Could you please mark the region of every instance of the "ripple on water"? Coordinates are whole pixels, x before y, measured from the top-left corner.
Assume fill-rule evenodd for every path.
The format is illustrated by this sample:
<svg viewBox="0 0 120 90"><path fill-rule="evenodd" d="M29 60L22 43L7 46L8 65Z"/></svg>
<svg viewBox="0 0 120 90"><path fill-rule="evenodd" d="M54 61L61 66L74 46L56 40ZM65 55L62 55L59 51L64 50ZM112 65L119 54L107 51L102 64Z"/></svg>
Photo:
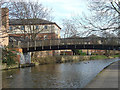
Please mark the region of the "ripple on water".
<svg viewBox="0 0 120 90"><path fill-rule="evenodd" d="M19 69L4 71L2 73L3 84L3 88L15 88L15 87L19 88L23 87L24 88L58 88L81 88L83 87L89 82L105 67L114 62L120 60L118 59L112 59L108 60L96 60L84 61L77 63L56 64L50 65L42 65L30 68ZM5 79L10 75L12 74L15 77L12 79Z"/></svg>

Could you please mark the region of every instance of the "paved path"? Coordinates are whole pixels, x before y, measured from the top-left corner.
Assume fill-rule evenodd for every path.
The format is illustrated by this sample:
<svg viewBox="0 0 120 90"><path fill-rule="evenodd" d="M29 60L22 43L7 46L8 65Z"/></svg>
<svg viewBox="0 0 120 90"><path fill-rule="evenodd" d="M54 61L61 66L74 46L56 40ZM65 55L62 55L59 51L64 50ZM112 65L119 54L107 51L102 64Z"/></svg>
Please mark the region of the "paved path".
<svg viewBox="0 0 120 90"><path fill-rule="evenodd" d="M120 61L116 62L112 64L105 69L96 76L96 78L93 79L85 88L119 88L120 85L119 84L120 84L120 82L118 83L118 80L120 80L120 75L118 75L118 70L120 72L120 70L118 69L118 67L120 68ZM119 79L118 79L118 76L119 76ZM119 66L118 66L119 65ZM120 73L119 73L120 74ZM119 85L119 86L118 85Z"/></svg>
<svg viewBox="0 0 120 90"><path fill-rule="evenodd" d="M0 71L0 90L2 89L2 71Z"/></svg>

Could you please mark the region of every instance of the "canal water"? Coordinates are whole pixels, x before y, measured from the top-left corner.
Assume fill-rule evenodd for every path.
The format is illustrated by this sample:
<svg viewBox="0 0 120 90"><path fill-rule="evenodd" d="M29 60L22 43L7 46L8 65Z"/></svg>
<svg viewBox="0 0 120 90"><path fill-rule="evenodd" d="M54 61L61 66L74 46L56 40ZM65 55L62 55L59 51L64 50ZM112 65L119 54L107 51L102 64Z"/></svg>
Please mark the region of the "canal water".
<svg viewBox="0 0 120 90"><path fill-rule="evenodd" d="M108 60L98 60L84 61L77 63L73 63L57 64L45 65L41 65L33 67L23 68L18 69L6 70L2 71L2 87L5 88L82 88L86 86L103 68L114 62L120 60L118 59L110 59Z"/></svg>

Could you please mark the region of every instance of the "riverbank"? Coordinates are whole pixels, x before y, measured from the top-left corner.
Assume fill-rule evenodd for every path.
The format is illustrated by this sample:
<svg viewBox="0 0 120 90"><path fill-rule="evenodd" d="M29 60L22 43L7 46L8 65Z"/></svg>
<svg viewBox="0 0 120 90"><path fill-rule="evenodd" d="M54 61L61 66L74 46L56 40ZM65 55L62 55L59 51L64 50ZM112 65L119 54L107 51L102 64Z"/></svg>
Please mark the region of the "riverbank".
<svg viewBox="0 0 120 90"><path fill-rule="evenodd" d="M92 60L98 60L111 59L120 57L120 55L113 55L106 57L108 56L102 55L88 55L84 56L76 55L72 56L64 55L66 56L62 55L64 56L52 56L42 57L36 58L32 58L32 63L35 63L35 65L39 65L50 64L63 63L67 63L71 62L76 63L81 61Z"/></svg>
<svg viewBox="0 0 120 90"><path fill-rule="evenodd" d="M49 56L36 58L32 58L32 63L30 64L20 64L22 65L18 64L19 63L9 66L5 65L7 64L2 64L2 70L14 69L19 68L31 67L37 65L51 64L64 63L76 63L81 61L92 60L99 60L110 59L120 57L119 55L113 55L108 57L103 55L93 55L89 56L91 55L82 56L78 55L70 56L64 55L66 56Z"/></svg>
<svg viewBox="0 0 120 90"><path fill-rule="evenodd" d="M119 88L118 85L119 82L118 81L119 77L118 72L119 74L119 69L118 68L120 64L120 61L116 62L108 66L99 73L88 85L87 84L85 88Z"/></svg>
<svg viewBox="0 0 120 90"><path fill-rule="evenodd" d="M120 59L111 59L107 60L97 60L83 61L76 63L68 63L54 64L38 65L34 67L30 67L17 69L5 70L2 71L2 80L3 80L2 84L3 88L84 88L96 75L106 67L112 63L117 61ZM13 78L8 78L12 75Z"/></svg>
<svg viewBox="0 0 120 90"><path fill-rule="evenodd" d="M35 63L32 63L28 64L14 64L10 66L5 65L7 64L2 64L2 70L4 70L15 69L20 68L31 67L35 66Z"/></svg>

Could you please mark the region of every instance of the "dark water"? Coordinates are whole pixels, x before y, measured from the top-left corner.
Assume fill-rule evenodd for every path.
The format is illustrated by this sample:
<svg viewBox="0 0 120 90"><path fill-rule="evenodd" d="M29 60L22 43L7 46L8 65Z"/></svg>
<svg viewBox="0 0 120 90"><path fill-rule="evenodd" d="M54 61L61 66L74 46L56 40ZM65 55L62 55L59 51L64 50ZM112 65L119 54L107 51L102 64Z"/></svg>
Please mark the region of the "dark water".
<svg viewBox="0 0 120 90"><path fill-rule="evenodd" d="M103 60L85 61L77 63L73 63L59 64L47 65L43 65L32 67L17 69L2 71L2 84L3 88L82 88L89 82L105 67L111 63L120 60L118 59L111 59L109 60ZM9 78L9 77L12 73L13 78Z"/></svg>

